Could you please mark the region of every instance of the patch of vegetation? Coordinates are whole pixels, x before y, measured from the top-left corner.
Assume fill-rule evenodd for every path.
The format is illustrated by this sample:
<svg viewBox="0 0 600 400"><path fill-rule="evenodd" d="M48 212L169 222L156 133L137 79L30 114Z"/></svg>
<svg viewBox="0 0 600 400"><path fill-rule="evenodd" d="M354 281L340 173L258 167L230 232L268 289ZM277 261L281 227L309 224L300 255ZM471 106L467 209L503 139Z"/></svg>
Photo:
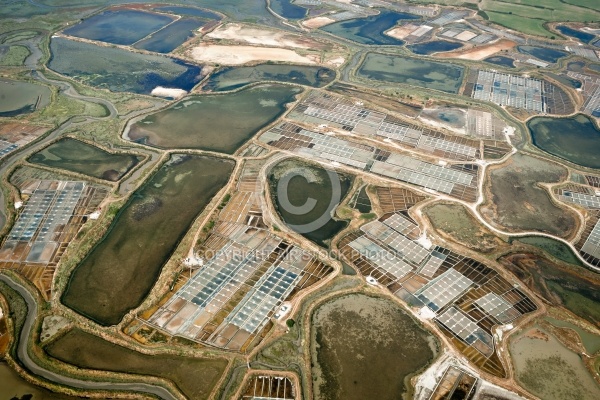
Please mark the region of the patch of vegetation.
<svg viewBox="0 0 600 400"><path fill-rule="evenodd" d="M28 310L27 304L20 294L19 294L6 284L0 280L0 293L4 298L8 304L9 308L8 313L8 317L12 320L17 331L20 330L25 320Z"/></svg>
<svg viewBox="0 0 600 400"><path fill-rule="evenodd" d="M454 241L462 245L484 252L492 252L505 243L491 232L480 224L467 210L463 205L454 204L438 203L426 208L423 213L430 219L432 225L435 229L448 236Z"/></svg>
<svg viewBox="0 0 600 400"><path fill-rule="evenodd" d="M104 106L94 103L81 101L73 99L62 94L58 94L55 99L36 116L30 119L31 122L44 123L50 123L55 125L59 125L68 119L74 116L80 116L85 115L93 117L103 117L109 114Z"/></svg>
<svg viewBox="0 0 600 400"><path fill-rule="evenodd" d="M215 226L215 222L214 220L210 220L205 226L203 229L204 232L208 232Z"/></svg>
<svg viewBox="0 0 600 400"><path fill-rule="evenodd" d="M0 66L22 66L27 57L31 54L29 50L25 47L16 45L18 46L11 46L5 55L0 57Z"/></svg>
<svg viewBox="0 0 600 400"><path fill-rule="evenodd" d="M533 254L511 254L500 259L503 265L518 278L526 283L528 287L554 306L562 306L582 318L600 327L600 293L597 289L600 282L596 274L588 271L583 268L554 262L544 257Z"/></svg>

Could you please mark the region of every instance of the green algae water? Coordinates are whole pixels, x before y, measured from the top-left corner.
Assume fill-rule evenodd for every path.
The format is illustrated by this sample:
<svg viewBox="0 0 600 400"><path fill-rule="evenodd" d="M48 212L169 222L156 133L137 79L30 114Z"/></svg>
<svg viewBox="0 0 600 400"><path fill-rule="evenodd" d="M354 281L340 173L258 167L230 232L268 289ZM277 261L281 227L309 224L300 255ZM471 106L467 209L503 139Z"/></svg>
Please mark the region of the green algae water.
<svg viewBox="0 0 600 400"><path fill-rule="evenodd" d="M116 325L127 312L140 304L153 286L163 266L175 250L177 245L195 219L203 210L212 198L227 182L234 168L233 162L215 157L174 154L146 183L133 194L114 219L105 235L74 270L61 300L65 305L103 325Z"/></svg>

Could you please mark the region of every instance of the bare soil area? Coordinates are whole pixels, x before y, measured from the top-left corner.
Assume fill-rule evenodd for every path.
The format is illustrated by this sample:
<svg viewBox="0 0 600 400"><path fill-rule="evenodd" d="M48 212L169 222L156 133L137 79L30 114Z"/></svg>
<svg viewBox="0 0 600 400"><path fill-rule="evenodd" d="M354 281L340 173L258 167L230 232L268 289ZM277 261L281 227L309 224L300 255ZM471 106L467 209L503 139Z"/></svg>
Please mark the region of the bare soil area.
<svg viewBox="0 0 600 400"><path fill-rule="evenodd" d="M212 63L226 65L240 65L257 61L271 61L288 62L302 64L315 64L319 62L319 56L313 55L303 56L292 50L286 49L267 47L245 46L233 46L206 44L200 44L187 51L187 55L195 61L203 63Z"/></svg>
<svg viewBox="0 0 600 400"><path fill-rule="evenodd" d="M468 49L441 53L436 54L436 57L441 58L454 58L472 60L482 60L490 56L503 50L509 50L516 46L515 42L506 39L502 39L497 42Z"/></svg>
<svg viewBox="0 0 600 400"><path fill-rule="evenodd" d="M303 21L302 24L303 26L310 29L316 29L321 27L332 23L336 21L335 20L331 18L327 17L316 17Z"/></svg>
<svg viewBox="0 0 600 400"><path fill-rule="evenodd" d="M282 47L321 50L327 50L332 48L331 45L309 38L277 30L266 29L262 29L242 24L234 23L224 24L205 36L209 38L214 39L235 41L241 43L264 46Z"/></svg>

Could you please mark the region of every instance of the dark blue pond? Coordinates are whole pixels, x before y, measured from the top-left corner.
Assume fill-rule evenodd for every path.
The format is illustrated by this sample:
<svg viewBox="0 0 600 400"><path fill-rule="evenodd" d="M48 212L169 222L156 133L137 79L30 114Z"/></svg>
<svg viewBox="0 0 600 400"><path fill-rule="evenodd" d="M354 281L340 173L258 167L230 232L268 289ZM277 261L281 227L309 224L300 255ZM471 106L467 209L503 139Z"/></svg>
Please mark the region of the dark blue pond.
<svg viewBox="0 0 600 400"><path fill-rule="evenodd" d="M594 71L600 72L600 64L588 64L588 68Z"/></svg>
<svg viewBox="0 0 600 400"><path fill-rule="evenodd" d="M566 75L560 74L548 73L548 77L549 76L563 84L567 86L571 87L575 89L578 89L582 87L582 82L576 79L570 77Z"/></svg>
<svg viewBox="0 0 600 400"><path fill-rule="evenodd" d="M300 19L304 18L307 14L307 9L291 3L292 0L271 0L270 5L273 11L278 14L287 19Z"/></svg>
<svg viewBox="0 0 600 400"><path fill-rule="evenodd" d="M162 53L169 53L183 43L189 38L193 36L193 31L204 25L200 20L193 18L182 18L163 29L153 34L146 39L137 43L134 47L141 49Z"/></svg>
<svg viewBox="0 0 600 400"><path fill-rule="evenodd" d="M76 25L63 31L69 35L92 40L96 40L114 44L125 45L130 45L138 41L153 32L163 27L175 19L169 16L133 10L118 10L116 11L106 11L91 17Z"/></svg>
<svg viewBox="0 0 600 400"><path fill-rule="evenodd" d="M485 59L483 61L493 64L505 67L511 68L515 68L514 61L512 58L503 56L493 56Z"/></svg>
<svg viewBox="0 0 600 400"><path fill-rule="evenodd" d="M546 48L537 47L529 46L518 46L517 48L519 52L530 55L543 61L550 63L556 63L559 59L568 55L568 53L564 51Z"/></svg>
<svg viewBox="0 0 600 400"><path fill-rule="evenodd" d="M587 43L591 42L595 37L595 35L578 30L562 25L558 25L556 28L559 32L567 36L574 37L582 42Z"/></svg>
<svg viewBox="0 0 600 400"><path fill-rule="evenodd" d="M92 44L59 37L51 40L50 45L51 55L48 65L51 69L64 75L72 77L91 86L106 88L115 92L130 92L148 94L157 86L182 89L189 91L202 79L200 66L186 63L179 60L163 56L137 53L117 48Z"/></svg>
<svg viewBox="0 0 600 400"><path fill-rule="evenodd" d="M154 10L179 15L191 16L209 19L221 20L221 16L215 13L201 9L192 7L178 6L163 6L154 8Z"/></svg>
<svg viewBox="0 0 600 400"><path fill-rule="evenodd" d="M247 67L227 67L222 69L216 73L212 74L202 89L208 91L225 91L234 90L252 83L268 81L274 81L298 84L314 87L321 87L331 82L335 79L336 75L335 71L327 68L312 66L302 66L275 64L264 64L260 65Z"/></svg>
<svg viewBox="0 0 600 400"><path fill-rule="evenodd" d="M452 42L441 40L426 42L407 46L407 48L416 54L423 55L429 55L438 52L442 52L451 51L459 48L464 45L454 42Z"/></svg>
<svg viewBox="0 0 600 400"><path fill-rule="evenodd" d="M333 34L362 44L373 45L403 45L404 41L387 36L383 33L396 25L398 21L419 19L422 17L412 14L387 11L382 11L380 14L373 16L334 23L321 28L320 29Z"/></svg>

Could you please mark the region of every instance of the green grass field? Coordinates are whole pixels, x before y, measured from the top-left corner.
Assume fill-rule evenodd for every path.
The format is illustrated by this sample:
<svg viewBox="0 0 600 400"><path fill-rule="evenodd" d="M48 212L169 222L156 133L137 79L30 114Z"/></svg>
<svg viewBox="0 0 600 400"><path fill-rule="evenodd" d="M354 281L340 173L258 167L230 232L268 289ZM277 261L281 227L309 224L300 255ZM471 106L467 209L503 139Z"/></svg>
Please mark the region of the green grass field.
<svg viewBox="0 0 600 400"><path fill-rule="evenodd" d="M549 37L556 36L543 26L548 22L591 22L600 20L600 5L597 0L480 0L425 0L408 0L412 3L435 4L456 6L467 5L477 5L479 9L486 12L490 21L516 31L532 35Z"/></svg>

